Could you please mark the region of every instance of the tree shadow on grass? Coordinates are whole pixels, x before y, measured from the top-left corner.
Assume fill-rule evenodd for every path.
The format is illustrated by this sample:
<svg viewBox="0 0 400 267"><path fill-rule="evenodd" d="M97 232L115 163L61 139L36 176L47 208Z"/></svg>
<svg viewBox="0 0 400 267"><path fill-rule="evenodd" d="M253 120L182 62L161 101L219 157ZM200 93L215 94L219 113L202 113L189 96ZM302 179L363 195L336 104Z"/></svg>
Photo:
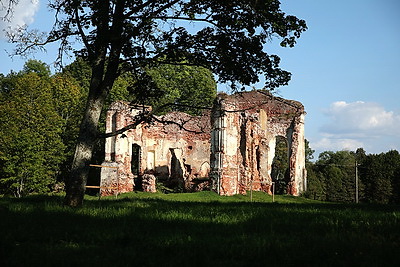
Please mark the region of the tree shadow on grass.
<svg viewBox="0 0 400 267"><path fill-rule="evenodd" d="M399 215L399 208L359 207L352 205L320 204L289 204L209 201L205 202L176 201L153 198L128 198L97 200L87 200L83 208L73 209L60 205L62 201L60 196L47 197L39 196L21 200L13 199L0 199L0 205L7 208L0 209L0 266L55 266L89 265L104 266L189 266L264 266L268 265L277 266L305 265L309 266L334 265L366 265L399 264L400 260L397 253L400 248L400 221L395 217Z"/></svg>

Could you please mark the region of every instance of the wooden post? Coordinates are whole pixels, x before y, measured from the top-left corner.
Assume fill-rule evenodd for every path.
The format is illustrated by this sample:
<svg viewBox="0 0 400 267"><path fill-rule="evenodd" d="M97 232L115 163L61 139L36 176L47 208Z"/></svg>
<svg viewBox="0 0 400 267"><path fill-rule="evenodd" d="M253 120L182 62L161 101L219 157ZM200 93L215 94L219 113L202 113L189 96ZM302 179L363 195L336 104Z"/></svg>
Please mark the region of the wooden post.
<svg viewBox="0 0 400 267"><path fill-rule="evenodd" d="M274 202L274 196L275 186L275 182L272 182L272 202Z"/></svg>
<svg viewBox="0 0 400 267"><path fill-rule="evenodd" d="M250 197L252 203L252 196L253 196L252 192L253 184L253 180L251 180L250 189L251 193L250 191Z"/></svg>
<svg viewBox="0 0 400 267"><path fill-rule="evenodd" d="M355 163L355 202L358 203L359 203L358 187L358 165L356 160Z"/></svg>

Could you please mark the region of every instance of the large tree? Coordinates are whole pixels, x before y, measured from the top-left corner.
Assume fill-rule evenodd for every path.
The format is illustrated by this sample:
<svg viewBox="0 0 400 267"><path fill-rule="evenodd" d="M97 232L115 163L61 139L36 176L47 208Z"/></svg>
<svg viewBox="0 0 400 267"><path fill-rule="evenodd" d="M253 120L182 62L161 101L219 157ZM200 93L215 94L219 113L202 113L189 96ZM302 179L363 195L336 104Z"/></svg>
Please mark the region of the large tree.
<svg viewBox="0 0 400 267"><path fill-rule="evenodd" d="M274 37L281 38L281 45L292 47L300 35L307 28L304 21L281 12L279 0L134 0L52 0L49 6L56 11L57 17L55 25L43 40L39 40L42 35L33 36L35 32L25 32L11 37L15 42L19 42L18 53L23 53L54 41L60 41L60 50L69 49L71 42L70 38L74 38L83 44L83 48L75 52L88 60L92 71L89 93L85 112L82 121L77 146L66 193L65 204L72 206L78 206L82 204L93 148L97 137L97 127L103 105L116 79L122 71L131 71L138 80L143 80L139 84L143 93L150 89L151 83L144 69L161 64L189 64L203 66L212 70L220 82L230 82L234 87L238 85L249 85L259 81L259 76L264 76L266 88L270 89L287 84L290 78L290 73L279 68L280 58L275 55L269 55L265 50L265 44Z"/></svg>
<svg viewBox="0 0 400 267"><path fill-rule="evenodd" d="M40 76L40 72L32 71L27 68L19 74L11 74L3 79L8 79L7 85L9 90L0 94L0 189L0 193L11 193L19 197L34 192L39 193L48 192L55 181L59 168L65 157L64 150L65 146L62 141L62 128L63 120L53 104L54 100L52 93L52 88L49 76Z"/></svg>

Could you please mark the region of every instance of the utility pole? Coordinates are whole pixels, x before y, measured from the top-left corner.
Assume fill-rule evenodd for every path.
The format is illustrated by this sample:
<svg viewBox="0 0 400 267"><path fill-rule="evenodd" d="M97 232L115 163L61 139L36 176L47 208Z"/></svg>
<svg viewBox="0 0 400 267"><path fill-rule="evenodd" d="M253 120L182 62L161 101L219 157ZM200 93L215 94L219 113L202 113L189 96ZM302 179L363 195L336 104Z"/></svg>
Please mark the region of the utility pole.
<svg viewBox="0 0 400 267"><path fill-rule="evenodd" d="M358 189L358 165L356 160L355 163L355 202L357 203L359 202Z"/></svg>

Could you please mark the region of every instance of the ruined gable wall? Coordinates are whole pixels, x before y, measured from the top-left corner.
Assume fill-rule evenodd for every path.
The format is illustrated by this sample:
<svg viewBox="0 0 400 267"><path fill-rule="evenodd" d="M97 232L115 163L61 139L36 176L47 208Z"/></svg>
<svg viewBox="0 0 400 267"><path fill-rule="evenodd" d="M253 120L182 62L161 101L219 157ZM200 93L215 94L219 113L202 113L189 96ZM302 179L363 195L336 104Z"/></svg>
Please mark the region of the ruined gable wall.
<svg viewBox="0 0 400 267"><path fill-rule="evenodd" d="M214 129L212 135L220 135L223 140L221 165L219 170L215 168L216 164L212 162L212 177L215 185L214 189L224 195L229 195L246 192L246 190L260 190L270 193L272 181L270 176L272 162L275 151L275 142L276 136L283 136L287 138L291 154L291 179L289 192L295 195L298 194L298 182L294 181L300 176L298 170L303 168L298 149L304 142L303 124L299 123L304 117L304 107L298 102L275 97L267 92L259 91L237 93L233 95L220 95L214 107L214 114L212 118L213 126L217 120L225 122L224 129L218 133ZM215 149L215 140L212 140L212 154ZM217 157L211 156L211 161Z"/></svg>

